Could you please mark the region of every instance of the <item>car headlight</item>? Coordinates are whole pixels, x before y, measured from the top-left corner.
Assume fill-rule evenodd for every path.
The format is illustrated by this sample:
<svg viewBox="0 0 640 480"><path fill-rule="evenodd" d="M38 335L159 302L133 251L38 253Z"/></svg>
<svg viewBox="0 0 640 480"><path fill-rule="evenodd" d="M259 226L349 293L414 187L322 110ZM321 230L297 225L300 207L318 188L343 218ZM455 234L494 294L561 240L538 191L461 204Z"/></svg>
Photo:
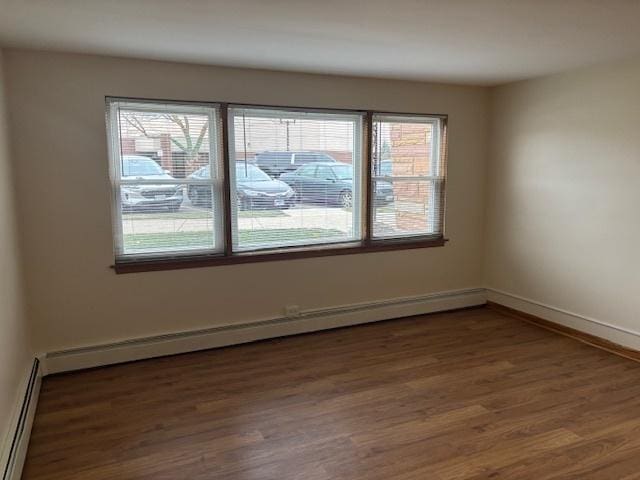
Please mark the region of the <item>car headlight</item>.
<svg viewBox="0 0 640 480"><path fill-rule="evenodd" d="M293 189L289 188L284 194L285 196L290 197L294 195L294 193Z"/></svg>
<svg viewBox="0 0 640 480"><path fill-rule="evenodd" d="M246 189L241 192L241 193L247 196L254 197L260 196L261 194L260 192L252 190L248 190Z"/></svg>

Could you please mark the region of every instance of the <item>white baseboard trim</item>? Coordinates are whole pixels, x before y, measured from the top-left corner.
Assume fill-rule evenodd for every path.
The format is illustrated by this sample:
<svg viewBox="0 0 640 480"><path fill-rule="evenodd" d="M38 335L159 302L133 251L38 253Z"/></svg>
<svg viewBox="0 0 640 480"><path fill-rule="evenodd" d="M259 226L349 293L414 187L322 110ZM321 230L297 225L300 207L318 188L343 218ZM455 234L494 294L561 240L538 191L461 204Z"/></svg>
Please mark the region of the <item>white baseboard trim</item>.
<svg viewBox="0 0 640 480"><path fill-rule="evenodd" d="M444 292L415 297L401 298L377 302L347 305L337 307L304 311L294 318L280 317L236 325L228 325L193 331L180 332L122 341L109 344L97 345L46 353L44 369L47 374L51 374L131 361L238 344L277 337L299 334L408 316L482 305L486 303L486 292L484 288L471 289Z"/></svg>
<svg viewBox="0 0 640 480"><path fill-rule="evenodd" d="M486 288L487 300L534 316L602 338L619 345L640 351L640 332L618 326L596 319L546 304L493 288Z"/></svg>
<svg viewBox="0 0 640 480"><path fill-rule="evenodd" d="M40 360L36 358L20 390L23 394L19 398L16 404L12 422L9 429L9 435L0 456L0 473L2 473L2 480L20 480L25 460L39 395L42 377L41 364Z"/></svg>

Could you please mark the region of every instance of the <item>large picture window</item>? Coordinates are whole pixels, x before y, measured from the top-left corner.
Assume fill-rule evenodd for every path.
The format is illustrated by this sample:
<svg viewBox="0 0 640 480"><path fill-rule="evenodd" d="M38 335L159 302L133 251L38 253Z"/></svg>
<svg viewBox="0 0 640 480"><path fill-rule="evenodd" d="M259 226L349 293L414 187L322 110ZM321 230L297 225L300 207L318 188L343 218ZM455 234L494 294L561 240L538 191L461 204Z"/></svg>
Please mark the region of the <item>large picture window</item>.
<svg viewBox="0 0 640 480"><path fill-rule="evenodd" d="M230 108L229 112L231 197L232 206L233 250L242 251L361 241L362 165L361 133L362 116L357 114L339 114L263 109Z"/></svg>
<svg viewBox="0 0 640 480"><path fill-rule="evenodd" d="M414 115L202 103L142 101L108 98L107 105L113 206L116 270L122 272L221 264L444 245L444 211L446 132L446 116Z"/></svg>

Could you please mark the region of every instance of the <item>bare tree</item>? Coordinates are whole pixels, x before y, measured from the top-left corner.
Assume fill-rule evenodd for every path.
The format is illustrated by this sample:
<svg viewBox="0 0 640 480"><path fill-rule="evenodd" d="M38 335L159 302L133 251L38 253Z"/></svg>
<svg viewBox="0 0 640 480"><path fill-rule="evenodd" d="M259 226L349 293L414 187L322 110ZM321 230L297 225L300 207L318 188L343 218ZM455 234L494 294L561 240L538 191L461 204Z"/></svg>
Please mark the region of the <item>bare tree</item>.
<svg viewBox="0 0 640 480"><path fill-rule="evenodd" d="M192 127L190 123L188 115L166 114L153 114L153 119L149 114L145 114L145 121L142 120L136 112L123 112L122 116L128 124L148 138L158 138L159 134L151 131L148 125L148 120L161 119L169 120L181 130L184 140L169 136L170 141L182 151L185 155L186 164L193 167L198 161L200 149L206 136L208 129L208 122L204 122L197 134L192 135Z"/></svg>

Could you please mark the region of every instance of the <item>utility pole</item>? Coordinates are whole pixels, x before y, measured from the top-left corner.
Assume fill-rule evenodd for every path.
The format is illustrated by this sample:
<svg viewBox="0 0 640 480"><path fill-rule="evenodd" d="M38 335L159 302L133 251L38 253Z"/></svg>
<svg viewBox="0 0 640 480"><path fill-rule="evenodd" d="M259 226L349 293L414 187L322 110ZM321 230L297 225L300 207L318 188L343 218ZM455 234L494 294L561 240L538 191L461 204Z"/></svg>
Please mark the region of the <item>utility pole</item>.
<svg viewBox="0 0 640 480"><path fill-rule="evenodd" d="M285 124L286 128L286 151L290 151L290 125L296 123L296 119L279 119L280 124Z"/></svg>

